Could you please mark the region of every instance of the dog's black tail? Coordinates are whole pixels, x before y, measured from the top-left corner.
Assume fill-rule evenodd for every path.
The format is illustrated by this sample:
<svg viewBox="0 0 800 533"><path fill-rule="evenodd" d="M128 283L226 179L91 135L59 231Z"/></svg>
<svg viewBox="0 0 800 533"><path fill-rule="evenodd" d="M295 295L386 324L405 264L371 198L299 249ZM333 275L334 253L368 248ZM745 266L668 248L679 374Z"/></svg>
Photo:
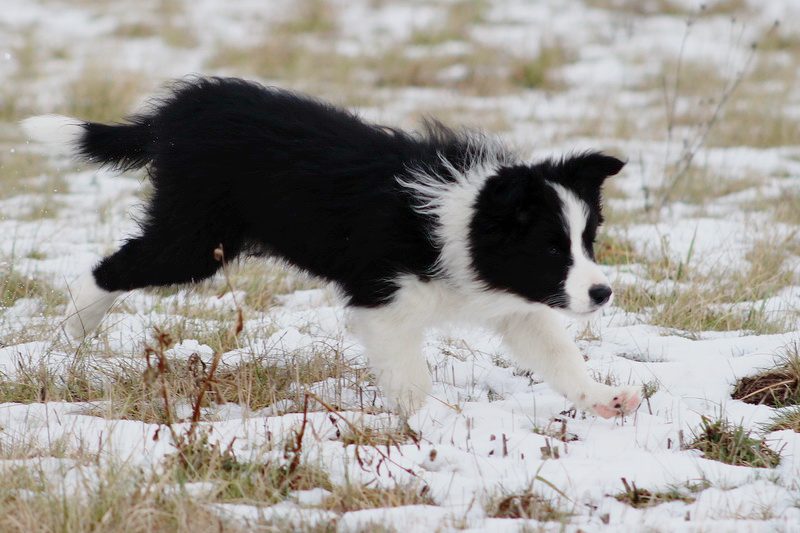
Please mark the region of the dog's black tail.
<svg viewBox="0 0 800 533"><path fill-rule="evenodd" d="M151 161L153 152L148 148L152 143L151 128L147 121L134 119L130 122L110 125L83 121L62 115L40 115L23 120L20 125L29 138L53 147L61 152L83 160L123 171L143 167Z"/></svg>

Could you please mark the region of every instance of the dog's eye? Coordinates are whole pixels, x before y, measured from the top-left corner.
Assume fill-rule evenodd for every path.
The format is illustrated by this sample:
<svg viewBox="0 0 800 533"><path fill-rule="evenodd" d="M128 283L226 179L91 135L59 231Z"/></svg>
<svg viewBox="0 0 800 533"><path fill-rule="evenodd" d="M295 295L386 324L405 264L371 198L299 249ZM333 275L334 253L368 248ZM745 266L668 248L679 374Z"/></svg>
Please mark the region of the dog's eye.
<svg viewBox="0 0 800 533"><path fill-rule="evenodd" d="M561 249L556 246L550 246L547 251L549 255L556 256L558 256L562 254L562 253Z"/></svg>

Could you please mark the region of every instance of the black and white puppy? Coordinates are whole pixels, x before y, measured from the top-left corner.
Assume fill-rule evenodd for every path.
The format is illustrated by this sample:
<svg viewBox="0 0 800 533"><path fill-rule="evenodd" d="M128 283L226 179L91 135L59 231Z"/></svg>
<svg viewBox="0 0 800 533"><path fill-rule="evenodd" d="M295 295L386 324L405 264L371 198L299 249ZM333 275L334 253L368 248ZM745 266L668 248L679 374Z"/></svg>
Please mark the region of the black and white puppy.
<svg viewBox="0 0 800 533"><path fill-rule="evenodd" d="M641 400L638 387L609 387L590 378L583 358L556 312L583 319L592 316L610 302L613 290L594 260L593 245L601 217L601 184L625 165L617 159L594 151L531 164L480 133L451 130L436 122L426 122L421 133L413 134L364 122L352 113L303 95L232 78L194 78L176 82L165 97L153 100L145 111L112 126L55 115L34 116L21 123L30 138L56 146L80 159L122 171L146 166L153 189L139 234L103 260L72 289L73 300L65 328L78 339L94 331L116 298L124 292L146 287L199 282L213 276L223 264L214 252L221 247L226 263L244 253L276 257L338 286L347 301L355 327L390 405L404 413L417 409L431 392L432 382L420 348L425 328L445 321L462 320L484 324L499 333L522 367L532 370L581 409L589 409L606 418L635 410Z"/></svg>

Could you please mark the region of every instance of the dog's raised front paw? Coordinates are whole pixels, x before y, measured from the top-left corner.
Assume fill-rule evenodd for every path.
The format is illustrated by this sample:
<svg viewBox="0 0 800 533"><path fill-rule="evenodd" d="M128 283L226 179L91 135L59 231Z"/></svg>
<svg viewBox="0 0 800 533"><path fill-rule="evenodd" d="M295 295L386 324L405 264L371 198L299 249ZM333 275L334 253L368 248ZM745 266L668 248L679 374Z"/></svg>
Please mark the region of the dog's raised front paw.
<svg viewBox="0 0 800 533"><path fill-rule="evenodd" d="M640 388L631 386L623 387L610 387L602 396L611 397L591 404L592 410L600 416L606 419L630 413L636 410L641 402L641 392Z"/></svg>
<svg viewBox="0 0 800 533"><path fill-rule="evenodd" d="M633 386L613 387L596 383L590 392L582 393L575 403L579 409L592 412L606 419L630 413L636 410L641 403L642 393L640 388Z"/></svg>

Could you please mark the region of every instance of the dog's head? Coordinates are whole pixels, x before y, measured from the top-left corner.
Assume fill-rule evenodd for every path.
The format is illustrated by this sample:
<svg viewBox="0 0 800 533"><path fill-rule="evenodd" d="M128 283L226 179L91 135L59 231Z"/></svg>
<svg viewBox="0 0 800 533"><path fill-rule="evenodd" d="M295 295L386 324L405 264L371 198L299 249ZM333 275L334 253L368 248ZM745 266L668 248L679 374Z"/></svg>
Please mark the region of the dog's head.
<svg viewBox="0 0 800 533"><path fill-rule="evenodd" d="M538 164L503 167L486 180L475 201L474 214L469 229L470 253L474 269L482 281L493 289L504 290L522 297L531 302L541 303L575 316L584 317L595 312L611 301L612 293L608 280L596 264L593 247L598 228L603 220L601 212L601 187L607 177L618 173L625 163L613 157L591 151L557 161L549 161Z"/></svg>

